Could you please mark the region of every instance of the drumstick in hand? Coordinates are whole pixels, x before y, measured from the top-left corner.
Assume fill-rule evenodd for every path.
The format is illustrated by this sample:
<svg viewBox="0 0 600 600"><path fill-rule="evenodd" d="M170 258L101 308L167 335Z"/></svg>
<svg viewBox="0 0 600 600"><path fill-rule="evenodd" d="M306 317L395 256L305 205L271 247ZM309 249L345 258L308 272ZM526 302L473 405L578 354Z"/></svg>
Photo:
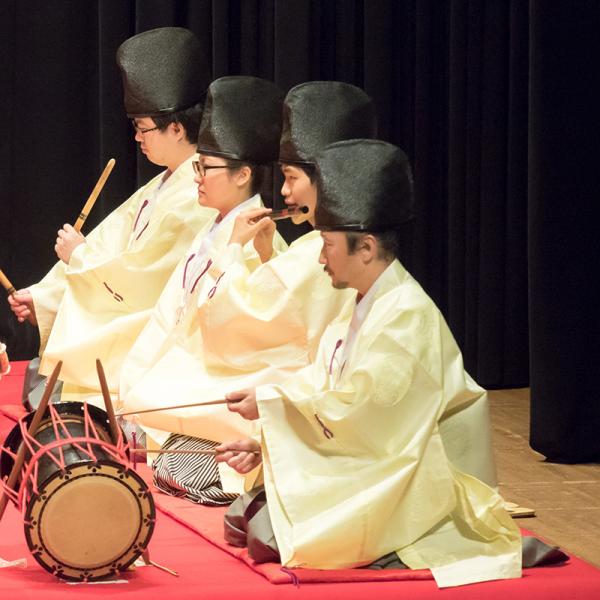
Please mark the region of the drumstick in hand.
<svg viewBox="0 0 600 600"><path fill-rule="evenodd" d="M30 425L27 431L28 435L34 436L38 429L48 405L50 397L53 391L62 366L62 361L59 361L47 381L45 390L38 407L33 417ZM9 476L6 482L6 486L11 489L14 489L18 479L25 460L25 454L28 448L23 440L20 446L13 466ZM8 495L4 489L0 489L0 521L5 511L8 500Z"/></svg>
<svg viewBox="0 0 600 600"><path fill-rule="evenodd" d="M115 159L111 158L107 163L102 173L90 195L74 225L74 229L79 232L94 205L108 178L115 164Z"/></svg>
<svg viewBox="0 0 600 600"><path fill-rule="evenodd" d="M1 285L5 288L9 296L14 294L16 291L15 287L14 287L10 281L2 271L1 269L0 271L0 281Z"/></svg>
<svg viewBox="0 0 600 600"><path fill-rule="evenodd" d="M143 414L147 413L164 411L184 408L188 408L213 405L226 404L229 402L227 399L220 399L211 401L187 404L177 405L168 406L148 409L133 411L124 413L121 413L117 416L122 417Z"/></svg>
<svg viewBox="0 0 600 600"><path fill-rule="evenodd" d="M214 449L196 450L170 449L155 449L153 450L141 448L134 448L129 451L134 453L157 454L171 454L194 455L210 455L215 456L222 453ZM257 455L261 452L257 450L251 451L239 450L229 451L236 453L246 452Z"/></svg>

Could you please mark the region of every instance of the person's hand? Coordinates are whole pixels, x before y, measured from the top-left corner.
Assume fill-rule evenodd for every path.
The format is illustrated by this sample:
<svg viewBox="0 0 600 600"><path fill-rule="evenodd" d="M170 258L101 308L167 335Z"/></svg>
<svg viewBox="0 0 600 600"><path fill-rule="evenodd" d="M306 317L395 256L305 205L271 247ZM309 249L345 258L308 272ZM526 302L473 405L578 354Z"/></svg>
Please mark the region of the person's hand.
<svg viewBox="0 0 600 600"><path fill-rule="evenodd" d="M236 217L229 244L238 243L243 246L254 238L254 244L262 262L266 262L272 256L272 242L276 226L274 222L268 218L269 213L273 211L269 208L258 208L242 212Z"/></svg>
<svg viewBox="0 0 600 600"><path fill-rule="evenodd" d="M267 217L260 220L267 223L256 233L253 243L262 263L268 262L273 254L273 241L276 228L275 222Z"/></svg>
<svg viewBox="0 0 600 600"><path fill-rule="evenodd" d="M255 388L248 389L232 392L226 395L227 404L228 408L231 412L235 412L241 415L244 419L251 420L255 420L259 418L259 414L256 401Z"/></svg>
<svg viewBox="0 0 600 600"><path fill-rule="evenodd" d="M261 463L260 445L253 438L247 438L242 440L220 444L215 449L218 453L215 458L217 462L224 462L241 474L248 473Z"/></svg>
<svg viewBox="0 0 600 600"><path fill-rule="evenodd" d="M18 321L21 323L27 320L33 325L37 325L37 320L32 295L28 289L21 289L8 297L8 302L12 311L15 315Z"/></svg>
<svg viewBox="0 0 600 600"><path fill-rule="evenodd" d="M65 224L58 232L58 236L56 242L55 251L59 259L68 264L69 264L72 252L79 245L85 242L85 238L81 233L77 231L69 224Z"/></svg>

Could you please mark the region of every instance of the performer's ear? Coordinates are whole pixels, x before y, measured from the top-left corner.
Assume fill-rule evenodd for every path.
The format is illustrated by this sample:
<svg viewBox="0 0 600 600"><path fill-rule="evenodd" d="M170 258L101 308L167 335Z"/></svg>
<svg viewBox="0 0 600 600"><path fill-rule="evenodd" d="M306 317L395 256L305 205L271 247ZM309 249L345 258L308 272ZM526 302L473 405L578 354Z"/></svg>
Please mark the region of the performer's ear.
<svg viewBox="0 0 600 600"><path fill-rule="evenodd" d="M244 165L235 171L234 175L236 183L240 188L247 184L251 182L252 174L252 169L248 165Z"/></svg>
<svg viewBox="0 0 600 600"><path fill-rule="evenodd" d="M178 141L185 140L186 138L186 134L185 129L182 124L178 122L174 122L169 124L169 127L173 133L178 139Z"/></svg>
<svg viewBox="0 0 600 600"><path fill-rule="evenodd" d="M363 259L363 263L367 264L378 257L378 242L375 236L371 234L367 233L362 238L359 243L359 250Z"/></svg>

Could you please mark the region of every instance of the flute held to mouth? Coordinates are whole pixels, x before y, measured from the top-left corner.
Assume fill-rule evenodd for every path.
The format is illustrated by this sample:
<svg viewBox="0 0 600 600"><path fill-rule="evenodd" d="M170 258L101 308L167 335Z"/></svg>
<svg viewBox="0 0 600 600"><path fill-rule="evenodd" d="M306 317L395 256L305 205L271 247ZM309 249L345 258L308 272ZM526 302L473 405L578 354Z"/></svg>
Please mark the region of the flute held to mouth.
<svg viewBox="0 0 600 600"><path fill-rule="evenodd" d="M272 212L253 219L253 222L258 222L262 218L266 216L267 217L274 221L290 218L298 214L304 214L308 213L309 209L307 206L297 206L288 208L275 211Z"/></svg>

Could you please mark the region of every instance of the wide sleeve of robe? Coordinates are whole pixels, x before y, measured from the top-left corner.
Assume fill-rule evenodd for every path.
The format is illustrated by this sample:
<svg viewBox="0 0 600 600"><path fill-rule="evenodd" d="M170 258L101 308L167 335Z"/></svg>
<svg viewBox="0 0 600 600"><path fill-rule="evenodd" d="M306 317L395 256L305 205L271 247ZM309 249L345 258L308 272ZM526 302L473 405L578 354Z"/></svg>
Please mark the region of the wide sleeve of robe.
<svg viewBox="0 0 600 600"><path fill-rule="evenodd" d="M214 211L199 207L190 158L171 174L157 194L156 202L147 225L138 232L133 232L145 200L156 191L162 176L157 176L108 217L73 254L70 264L64 269L65 289L41 362L40 373L49 374L58 360L63 360L61 380L85 388L98 388L95 359L100 358L104 365L111 391L117 392L120 368L126 354L147 321L149 314L180 258L200 228L210 219L214 219ZM34 289L34 298L39 295Z"/></svg>

